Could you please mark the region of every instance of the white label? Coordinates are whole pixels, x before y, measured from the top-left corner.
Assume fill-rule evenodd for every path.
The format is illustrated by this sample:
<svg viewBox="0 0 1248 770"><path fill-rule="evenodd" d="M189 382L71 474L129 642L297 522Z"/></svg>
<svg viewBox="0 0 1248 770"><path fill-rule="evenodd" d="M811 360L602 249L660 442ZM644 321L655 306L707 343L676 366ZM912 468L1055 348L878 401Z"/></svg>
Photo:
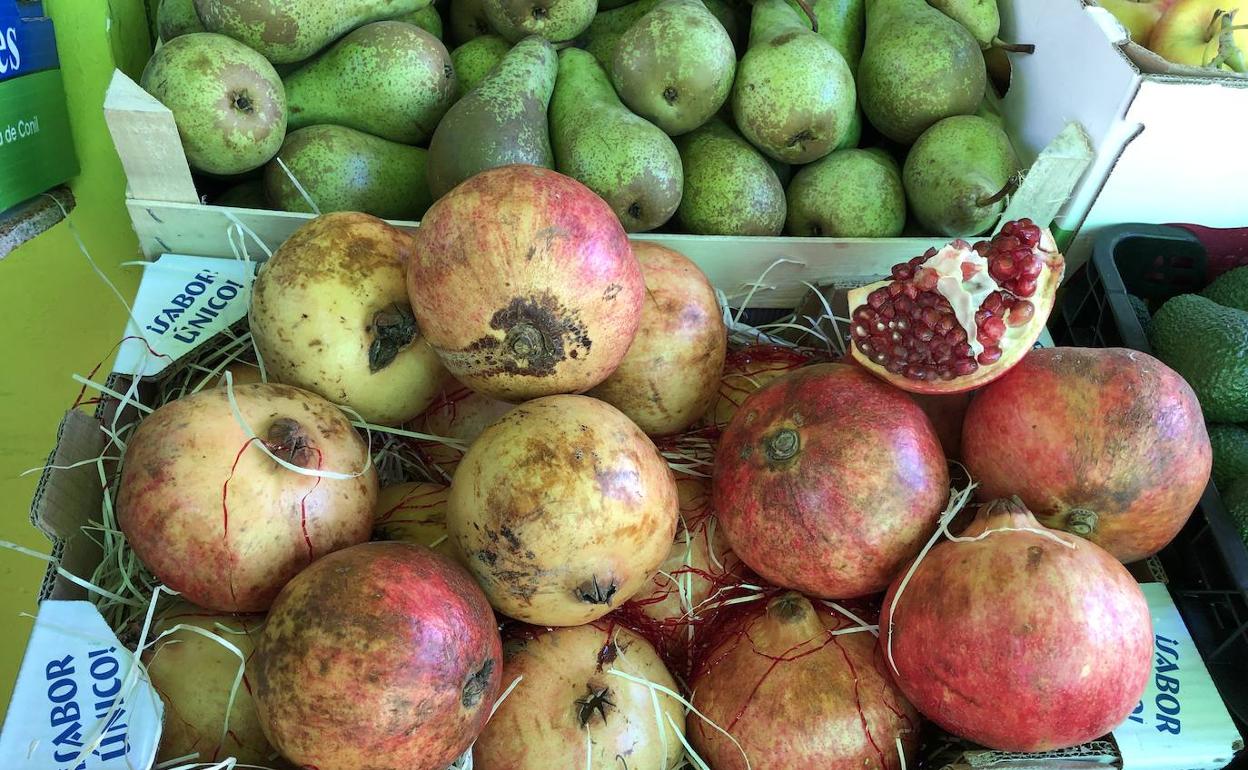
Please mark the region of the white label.
<svg viewBox="0 0 1248 770"><path fill-rule="evenodd" d="M163 706L142 669L136 667L133 655L121 644L92 604L85 601L45 601L41 603L0 738L0 767L28 770L132 770L150 767L154 761L161 731Z"/></svg>
<svg viewBox="0 0 1248 770"><path fill-rule="evenodd" d="M133 318L129 324L114 367L114 371L143 377L157 374L199 345L243 318L247 312L256 264L248 261L168 254L146 267L133 307Z"/></svg>
<svg viewBox="0 0 1248 770"><path fill-rule="evenodd" d="M1142 700L1130 717L1112 733L1121 753L1123 770L1220 770L1231 761L1240 736L1225 707L1166 587L1159 583L1141 584L1149 605L1154 625L1154 651L1152 675Z"/></svg>

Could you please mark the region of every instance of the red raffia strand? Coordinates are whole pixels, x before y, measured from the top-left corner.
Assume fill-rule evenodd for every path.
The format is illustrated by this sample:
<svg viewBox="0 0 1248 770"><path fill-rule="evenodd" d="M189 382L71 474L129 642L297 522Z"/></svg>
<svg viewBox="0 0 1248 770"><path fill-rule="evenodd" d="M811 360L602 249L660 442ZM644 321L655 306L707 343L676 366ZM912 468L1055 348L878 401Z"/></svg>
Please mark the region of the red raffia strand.
<svg viewBox="0 0 1248 770"><path fill-rule="evenodd" d="M796 368L813 362L817 359L812 353L782 345L768 344L753 344L729 350L725 360L725 367L737 368L753 364L777 364L772 369Z"/></svg>
<svg viewBox="0 0 1248 770"><path fill-rule="evenodd" d="M300 504L301 527L308 554L309 563L315 560L315 553L311 539L307 527L307 517L306 502L308 498L318 487L322 479L322 476L317 475L311 488L301 497ZM323 453L318 447L307 447L315 452L317 457L316 470L321 471L323 462Z"/></svg>
<svg viewBox="0 0 1248 770"><path fill-rule="evenodd" d="M379 515L376 520L376 524L418 523L423 524L438 523L433 519L392 519L393 515L398 512L419 509L429 509L446 502L445 497L447 490L446 485L440 485L437 490L425 490L411 489L393 506ZM432 497L441 495L443 499L425 503L418 503L414 500ZM433 484L437 482L427 482Z"/></svg>
<svg viewBox="0 0 1248 770"><path fill-rule="evenodd" d="M125 342L129 340L139 340L145 345L150 353L155 356L168 359L172 362L173 358L167 354L156 351L145 338L137 335L129 335L120 339L99 362L95 365L84 379L91 380L120 347ZM88 386L84 383L70 409L73 410L85 405L98 403L104 399L99 398L83 401Z"/></svg>

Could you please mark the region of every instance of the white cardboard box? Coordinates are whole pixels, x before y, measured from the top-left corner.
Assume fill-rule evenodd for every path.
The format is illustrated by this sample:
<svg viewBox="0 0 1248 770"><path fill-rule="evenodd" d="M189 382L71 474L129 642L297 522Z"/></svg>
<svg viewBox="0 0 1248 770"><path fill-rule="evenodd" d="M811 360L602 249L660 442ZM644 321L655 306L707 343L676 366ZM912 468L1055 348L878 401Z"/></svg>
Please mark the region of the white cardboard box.
<svg viewBox="0 0 1248 770"><path fill-rule="evenodd" d="M1202 224L1213 227L1248 227L1248 152L1235 144L1248 135L1248 77L1232 73L1220 74L1173 66L1127 39L1126 33L1108 12L1078 0L1002 0L1002 38L1036 44L1035 54L1010 56L1014 76L1002 106L1008 130L1025 164L1070 121L1078 121L1090 135L1096 156L1056 221L1061 230L1078 233L1065 252L1072 268L1088 260L1096 233L1105 226L1130 222Z"/></svg>

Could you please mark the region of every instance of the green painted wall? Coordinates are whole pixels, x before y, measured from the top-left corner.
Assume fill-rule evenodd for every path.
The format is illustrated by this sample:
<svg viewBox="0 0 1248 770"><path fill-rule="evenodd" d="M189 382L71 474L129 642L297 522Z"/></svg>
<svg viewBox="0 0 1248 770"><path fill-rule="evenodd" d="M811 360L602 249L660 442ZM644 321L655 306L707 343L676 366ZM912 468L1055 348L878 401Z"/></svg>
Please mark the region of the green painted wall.
<svg viewBox="0 0 1248 770"><path fill-rule="evenodd" d="M4 321L0 341L0 409L5 427L0 445L0 538L45 551L49 542L28 523L28 508L39 474L18 475L42 464L53 445L57 424L79 391L70 374L86 374L106 356L121 336L126 313L78 248L67 224L62 223L0 260L0 307ZM137 79L151 51L145 0L45 0L45 8L54 21L75 145L81 165L81 175L70 183L78 203L70 219L96 263L129 301L137 286L139 270L118 265L139 255L124 203L125 179L102 116L103 96L115 66ZM35 611L37 592L46 564L33 558L0 550L0 621L7 633L0 635L0 695L7 704L32 623L17 613Z"/></svg>

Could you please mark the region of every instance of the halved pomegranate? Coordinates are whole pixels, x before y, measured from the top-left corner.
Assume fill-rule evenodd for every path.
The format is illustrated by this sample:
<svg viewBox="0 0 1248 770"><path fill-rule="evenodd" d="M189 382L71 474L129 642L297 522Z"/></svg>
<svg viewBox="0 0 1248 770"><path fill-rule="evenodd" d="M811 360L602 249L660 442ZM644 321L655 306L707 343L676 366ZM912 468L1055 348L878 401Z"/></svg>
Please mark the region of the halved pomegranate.
<svg viewBox="0 0 1248 770"><path fill-rule="evenodd" d="M1047 229L1040 228L1029 219L1007 222L994 238L971 245L960 239L893 267L891 278L850 291L847 299L852 310L852 355L873 374L904 390L917 393L955 393L982 386L1004 374L1030 350L1044 328L1064 271L1064 261Z"/></svg>

